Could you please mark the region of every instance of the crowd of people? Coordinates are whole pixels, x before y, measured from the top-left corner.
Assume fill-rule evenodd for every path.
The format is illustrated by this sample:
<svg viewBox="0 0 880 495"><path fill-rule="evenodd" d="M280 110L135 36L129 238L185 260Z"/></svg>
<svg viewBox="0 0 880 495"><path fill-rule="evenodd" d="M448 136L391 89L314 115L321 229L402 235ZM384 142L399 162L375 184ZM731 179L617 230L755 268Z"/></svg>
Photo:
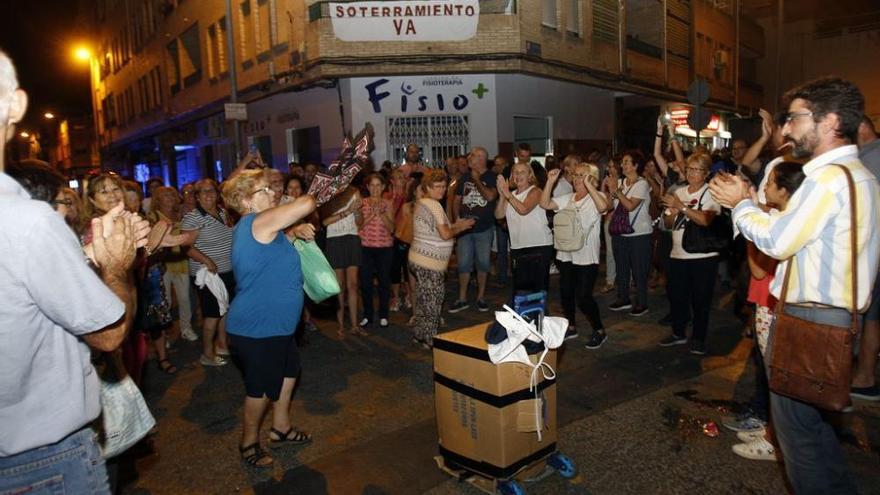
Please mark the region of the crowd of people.
<svg viewBox="0 0 880 495"><path fill-rule="evenodd" d="M362 148L352 159L328 167L290 163L285 173L264 165L258 156L248 155L223 184L207 177L175 189L150 178L145 199L140 185L110 172L90 177L81 196L52 167L38 161L0 162L0 298L0 365L3 381L0 422L19 426L0 440L0 491L29 489L59 472L84 494L109 491L102 458L89 426L99 414L97 370L116 366L139 383L151 346L158 370L173 375L178 369L166 352L169 330L177 319L182 339L202 341L201 366L225 366L231 359L240 369L246 386L240 452L243 463L260 468L274 463L258 436L267 409L272 406L269 446L308 444L312 436L292 425L290 406L300 364L295 331L314 327L294 239L317 242L337 277L336 338L359 338L389 325L390 312L411 311L412 344L429 349L444 324L443 312L490 311L486 293L489 282L510 294L550 290L551 273L559 273L558 299L569 325L566 340L578 338L578 309L589 326L586 349L598 350L608 338L596 292L615 292L608 309L639 318L649 313L648 289L665 284L670 311L659 320L672 328L658 346L690 345L690 354L706 355L710 336L710 312L717 282L735 287L750 304L758 379L750 409L724 423L743 434L735 453L753 459L776 459L778 445L796 493L850 492L854 490L831 427L818 408L775 393L767 385L765 364L781 282L776 274L795 264L786 310L844 327L851 307L863 314L864 325L852 390L854 397L880 401L874 377L878 352L878 272L880 203L880 145L857 87L840 79L822 79L795 89L786 96L787 109L776 117L762 110L762 135L751 145L735 139L729 153L711 153L700 146L684 151L671 126L658 119L654 151L647 159L640 150L545 158L544 166L532 159L529 145L519 144L512 162L477 145L466 155L448 158L443 169L425 166L416 145L407 146L404 164L370 168ZM858 200L858 297L853 302L844 289L853 266L840 270L834 261L848 259L849 203L845 181L827 164L840 163L853 172ZM0 52L0 95L4 136L8 137L28 104L9 59ZM695 250L688 231L728 223L739 239L721 247ZM19 469L71 448L83 449L83 459L53 460L33 472ZM446 302L448 270L454 264L458 296ZM337 177L319 193L314 190L321 174ZM365 167L357 176L339 171ZM605 284L595 287L604 266Z"/></svg>

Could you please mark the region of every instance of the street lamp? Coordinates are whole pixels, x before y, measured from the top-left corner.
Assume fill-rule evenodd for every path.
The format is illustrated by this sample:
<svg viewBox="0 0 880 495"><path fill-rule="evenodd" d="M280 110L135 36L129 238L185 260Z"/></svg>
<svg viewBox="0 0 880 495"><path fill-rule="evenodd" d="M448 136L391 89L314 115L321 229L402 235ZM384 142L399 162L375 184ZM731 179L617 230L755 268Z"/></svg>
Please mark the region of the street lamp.
<svg viewBox="0 0 880 495"><path fill-rule="evenodd" d="M89 62L91 58L92 54L90 49L84 45L80 45L73 48L73 54L74 58L82 62Z"/></svg>
<svg viewBox="0 0 880 495"><path fill-rule="evenodd" d="M55 118L55 115L51 112L48 112L44 113L44 118L48 120L51 120Z"/></svg>

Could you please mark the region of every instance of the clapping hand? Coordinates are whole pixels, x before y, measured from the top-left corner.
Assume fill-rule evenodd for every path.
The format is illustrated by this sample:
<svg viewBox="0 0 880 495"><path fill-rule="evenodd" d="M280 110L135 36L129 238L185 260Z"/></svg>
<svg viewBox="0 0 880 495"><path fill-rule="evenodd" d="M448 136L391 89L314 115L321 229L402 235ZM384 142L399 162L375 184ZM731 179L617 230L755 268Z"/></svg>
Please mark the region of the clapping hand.
<svg viewBox="0 0 880 495"><path fill-rule="evenodd" d="M103 272L119 275L126 273L131 266L135 258L136 246L134 231L135 227L133 216L123 212L124 204L120 203L103 216L92 220L91 226L93 235L92 246L94 254L94 262Z"/></svg>
<svg viewBox="0 0 880 495"><path fill-rule="evenodd" d="M496 179L496 188L501 196L505 198L509 197L510 191L510 186L508 182L503 175L499 174Z"/></svg>
<svg viewBox="0 0 880 495"><path fill-rule="evenodd" d="M550 185L554 184L558 179L560 175L561 170L559 169L554 169L547 172L547 184Z"/></svg>
<svg viewBox="0 0 880 495"><path fill-rule="evenodd" d="M717 174L710 183L709 187L712 197L722 206L726 208L733 209L740 201L751 198L750 189L750 184L738 175L729 174L722 171Z"/></svg>
<svg viewBox="0 0 880 495"><path fill-rule="evenodd" d="M672 194L664 195L661 200L664 206L670 209L673 214L676 214L685 208L685 206L681 200L676 196Z"/></svg>

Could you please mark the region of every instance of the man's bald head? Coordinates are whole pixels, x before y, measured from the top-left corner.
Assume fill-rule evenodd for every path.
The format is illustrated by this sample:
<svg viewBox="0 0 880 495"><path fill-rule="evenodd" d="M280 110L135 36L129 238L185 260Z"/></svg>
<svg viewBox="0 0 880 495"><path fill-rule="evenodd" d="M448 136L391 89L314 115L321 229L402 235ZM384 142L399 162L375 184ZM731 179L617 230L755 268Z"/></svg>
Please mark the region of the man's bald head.
<svg viewBox="0 0 880 495"><path fill-rule="evenodd" d="M5 125L10 113L10 97L18 87L17 74L14 66L10 58L0 49L0 99L3 103L0 107L0 119Z"/></svg>
<svg viewBox="0 0 880 495"><path fill-rule="evenodd" d="M14 127L24 116L27 106L27 96L24 91L18 88L18 81L14 65L6 53L0 50L0 137L0 173L4 168L5 144L14 136Z"/></svg>

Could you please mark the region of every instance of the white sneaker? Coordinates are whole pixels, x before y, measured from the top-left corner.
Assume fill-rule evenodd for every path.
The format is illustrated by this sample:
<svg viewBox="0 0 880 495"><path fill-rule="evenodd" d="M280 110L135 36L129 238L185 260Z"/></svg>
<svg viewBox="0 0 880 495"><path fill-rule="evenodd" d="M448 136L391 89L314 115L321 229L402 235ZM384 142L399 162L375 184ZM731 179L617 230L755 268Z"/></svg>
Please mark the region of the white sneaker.
<svg viewBox="0 0 880 495"><path fill-rule="evenodd" d="M741 442L748 443L760 438L765 438L765 430L766 429L762 428L759 430L745 431L737 432L737 437Z"/></svg>
<svg viewBox="0 0 880 495"><path fill-rule="evenodd" d="M776 461L777 459L774 446L769 442L763 438L760 438L748 443L737 444L732 447L733 452L738 455L747 459L755 460Z"/></svg>
<svg viewBox="0 0 880 495"><path fill-rule="evenodd" d="M204 355L201 355L199 361L203 366L218 367L227 365L227 360L219 356L215 356L212 360Z"/></svg>
<svg viewBox="0 0 880 495"><path fill-rule="evenodd" d="M555 264L551 264L550 268L549 269L549 274L551 275L555 275L559 274L559 271Z"/></svg>
<svg viewBox="0 0 880 495"><path fill-rule="evenodd" d="M361 327L365 327L369 325L370 324L370 320L369 319L364 317L359 322L359 326Z"/></svg>
<svg viewBox="0 0 880 495"><path fill-rule="evenodd" d="M379 326L382 328L384 328L388 327L389 323L389 322L387 318L381 318L379 322Z"/></svg>
<svg viewBox="0 0 880 495"><path fill-rule="evenodd" d="M198 335L190 328L186 328L181 331L181 337L185 340L190 341L194 341L198 340Z"/></svg>

